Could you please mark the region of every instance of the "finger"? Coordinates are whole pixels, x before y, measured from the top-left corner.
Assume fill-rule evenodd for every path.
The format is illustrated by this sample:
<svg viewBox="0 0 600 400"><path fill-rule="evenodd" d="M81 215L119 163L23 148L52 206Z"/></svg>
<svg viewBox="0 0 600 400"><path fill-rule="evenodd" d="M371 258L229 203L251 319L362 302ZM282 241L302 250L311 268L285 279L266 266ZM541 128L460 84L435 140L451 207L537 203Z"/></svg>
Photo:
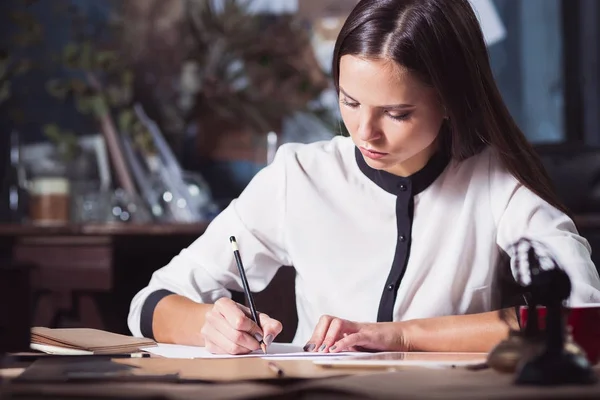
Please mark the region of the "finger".
<svg viewBox="0 0 600 400"><path fill-rule="evenodd" d="M205 347L210 353L215 354L227 354L227 352L226 352L209 339L205 338Z"/></svg>
<svg viewBox="0 0 600 400"><path fill-rule="evenodd" d="M330 348L330 352L335 353L346 351L356 351L360 347L367 347L370 342L369 336L363 332L358 332L347 335L338 341Z"/></svg>
<svg viewBox="0 0 600 400"><path fill-rule="evenodd" d="M207 324L213 327L230 341L237 345L245 348L250 352L260 348L259 343L262 338L261 334L256 333L255 336L251 336L248 332L237 330L230 325L223 315L214 310L212 310L206 314L206 320Z"/></svg>
<svg viewBox="0 0 600 400"><path fill-rule="evenodd" d="M266 313L256 312L260 322L260 326L256 325L259 330L259 333L262 333L263 337L259 341L263 340L267 345L271 344L274 340L276 336L280 334L283 328L281 322L272 318ZM246 306L238 304L238 306L245 314L249 318L253 321L251 310Z"/></svg>
<svg viewBox="0 0 600 400"><path fill-rule="evenodd" d="M324 315L320 317L319 321L316 326L311 337L307 343L304 347L304 350L308 352L314 352L319 350L327 333L330 324L334 317L328 315Z"/></svg>
<svg viewBox="0 0 600 400"><path fill-rule="evenodd" d="M270 317L269 315L263 313L259 313L259 318L264 336L264 342L267 346L270 345L281 332L283 328L282 323L279 321Z"/></svg>
<svg viewBox="0 0 600 400"><path fill-rule="evenodd" d="M357 352L362 351L358 348L353 346L345 350L341 350L344 351ZM335 352L335 350L337 350L336 346L338 345L334 344L331 349L332 351L330 352ZM348 333L343 333L342 336L344 338L348 336Z"/></svg>
<svg viewBox="0 0 600 400"><path fill-rule="evenodd" d="M228 298L220 298L215 304L214 310L220 313L227 321L232 328L238 331L244 331L249 333L260 341L264 336L262 331L254 321L249 317L249 313L245 313L248 309Z"/></svg>
<svg viewBox="0 0 600 400"><path fill-rule="evenodd" d="M204 347L210 352L214 354L229 354L224 350L216 345L212 339L211 335L216 332L208 326L210 325L205 324L201 330L201 334L204 340Z"/></svg>
<svg viewBox="0 0 600 400"><path fill-rule="evenodd" d="M260 326L253 324L253 329L256 328L258 332L249 332L256 337L259 342L262 340L266 345L270 345L281 332L283 328L281 322L272 318L268 314L257 312L260 323ZM235 303L240 310L253 322L251 310L246 306L242 305L238 303Z"/></svg>
<svg viewBox="0 0 600 400"><path fill-rule="evenodd" d="M338 318L333 318L330 324L324 339L319 350L319 351L324 352L328 352L335 344L339 340L344 336L341 335L352 333L356 331L353 327L351 322ZM332 348L335 350L335 347Z"/></svg>
<svg viewBox="0 0 600 400"><path fill-rule="evenodd" d="M247 354L251 351L244 347L237 344L229 339L211 325L206 323L202 330L203 335L213 344L224 352L224 354L229 354L236 355L243 354Z"/></svg>

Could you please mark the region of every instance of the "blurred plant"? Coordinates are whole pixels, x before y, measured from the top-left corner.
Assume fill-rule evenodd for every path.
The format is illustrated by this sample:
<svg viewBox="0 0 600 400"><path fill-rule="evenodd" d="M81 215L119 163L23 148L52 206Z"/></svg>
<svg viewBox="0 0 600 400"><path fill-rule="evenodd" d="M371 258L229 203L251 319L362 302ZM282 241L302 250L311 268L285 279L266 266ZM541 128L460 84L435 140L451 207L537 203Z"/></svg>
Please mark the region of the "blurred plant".
<svg viewBox="0 0 600 400"><path fill-rule="evenodd" d="M33 16L25 11L16 10L8 13L9 23L15 30L11 35L4 38L0 44L0 106L6 105L12 96L12 86L13 80L31 70L33 65L32 61L24 55L22 51L41 43L43 35L42 27ZM24 1L24 6L29 6L37 1L35 0ZM15 109L11 111L15 115Z"/></svg>
<svg viewBox="0 0 600 400"><path fill-rule="evenodd" d="M66 73L66 77L49 80L46 85L48 92L54 97L63 101L73 100L76 108L82 114L92 116L98 120L107 119L112 123L113 114L118 118L121 133L131 135L135 146L147 153L152 151L150 135L136 119L133 109L134 89L134 70L115 42L115 36L122 30L124 21L118 18L114 18L95 27L90 20L75 7L69 7L68 11L71 17L72 29L71 41L65 45L56 60ZM52 132L51 140L65 140L71 136L59 135L55 125L45 126L45 133ZM104 29L114 37L109 38L108 45L103 43Z"/></svg>
<svg viewBox="0 0 600 400"><path fill-rule="evenodd" d="M157 154L157 150L153 139L150 133L142 122L141 122L131 107L120 112L118 122L119 131L132 137L132 145L143 154L147 156Z"/></svg>
<svg viewBox="0 0 600 400"><path fill-rule="evenodd" d="M300 110L322 118L328 113L318 103L317 98L328 86L327 76L322 70L314 54L308 30L295 15L270 15L253 13L249 8L250 0L222 0L218 11L213 1L199 0L185 0L185 13L190 34L187 42L189 56L182 69L180 107L191 118L202 124L203 118L213 122L215 117L240 128L249 128L258 134L266 134L271 131L278 131L282 120Z"/></svg>
<svg viewBox="0 0 600 400"><path fill-rule="evenodd" d="M26 72L28 65L24 63L20 63L17 67L14 63L6 49L0 49L0 106L9 100L11 93L11 86L12 80L15 76Z"/></svg>
<svg viewBox="0 0 600 400"><path fill-rule="evenodd" d="M111 109L126 107L131 104L133 95L133 71L124 60L117 47L113 43L115 38L107 37L119 31L114 20L109 23L103 22L99 24L92 21L76 7L68 7L67 11L71 22L71 31L70 40L53 59L64 76L49 80L46 84L47 91L56 98L63 101L72 100L80 113L93 116L99 118L110 112Z"/></svg>
<svg viewBox="0 0 600 400"><path fill-rule="evenodd" d="M67 163L74 160L79 155L82 150L77 136L72 131L66 130L61 130L59 126L55 124L49 124L44 126L43 131L46 136L55 146L57 150L57 154L61 161Z"/></svg>
<svg viewBox="0 0 600 400"><path fill-rule="evenodd" d="M56 78L47 82L46 86L49 93L55 97L64 101L72 98L78 111L83 114L101 117L108 113L113 108L127 107L132 101L132 92L133 72L120 63L118 54L114 51L100 49L90 40L86 40L81 43L72 42L64 47L62 57L62 64L70 75L65 78Z"/></svg>
<svg viewBox="0 0 600 400"><path fill-rule="evenodd" d="M122 24L123 29L120 39L124 53L136 72L136 80L135 84L136 94L143 100L144 108L151 112L153 120L160 124L161 130L175 149L181 148L182 134L185 130L186 122L177 104L178 93L176 83L180 74L181 65L186 51L182 40L184 28L183 24L184 16L182 0L128 0L120 3L118 16L127 22Z"/></svg>
<svg viewBox="0 0 600 400"><path fill-rule="evenodd" d="M11 83L15 77L32 69L43 71L45 75L53 76L45 84L48 93L66 105L73 104L80 113L100 119L114 112L118 113L132 107L133 99L133 70L120 51L120 46L115 43L115 37L122 31L123 21L113 17L107 21L94 21L75 4L67 1L56 2L52 4L56 19L69 21L69 42L57 52L50 49L44 41L43 25L38 21L30 7L40 0L22 0L20 8L14 8L8 15L15 32L6 41L0 44L0 105L8 100L11 94ZM73 155L73 132L63 132L57 124L51 123L42 128L47 137L53 142L68 150L63 151L63 155L67 157ZM120 3L113 2L114 7Z"/></svg>
<svg viewBox="0 0 600 400"><path fill-rule="evenodd" d="M31 64L29 60L23 59L17 60L9 54L8 50L4 49L0 49L0 106L5 103L10 99L12 93L11 86L12 80L18 76L25 74L31 68Z"/></svg>

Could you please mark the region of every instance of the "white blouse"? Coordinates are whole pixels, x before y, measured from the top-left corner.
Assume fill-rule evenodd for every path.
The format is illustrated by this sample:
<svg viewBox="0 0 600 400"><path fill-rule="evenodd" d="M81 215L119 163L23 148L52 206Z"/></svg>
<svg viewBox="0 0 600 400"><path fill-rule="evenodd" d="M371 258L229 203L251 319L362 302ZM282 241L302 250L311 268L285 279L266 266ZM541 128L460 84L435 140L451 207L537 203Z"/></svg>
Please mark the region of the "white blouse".
<svg viewBox="0 0 600 400"><path fill-rule="evenodd" d="M303 344L309 339L320 316L326 314L361 322L394 321L491 311L498 308L497 265L513 243L526 236L546 245L572 280L571 304L600 303L600 278L590 256L590 245L578 233L571 219L526 188L502 167L493 150L488 149L462 162L448 161L441 155L434 156L423 169L410 177L404 178L369 168L349 137L336 137L331 140L308 144L288 144L281 146L273 163L259 172L239 197L211 222L205 233L162 268L154 273L148 285L133 298L128 319L129 328L134 335L152 337L152 315L157 302L169 293L177 293L198 302L211 303L224 296L231 296L229 289L241 291L242 287L229 241L230 236L236 236L251 290L255 292L263 290L281 266L293 266L296 270L296 299L299 321L294 343Z"/></svg>

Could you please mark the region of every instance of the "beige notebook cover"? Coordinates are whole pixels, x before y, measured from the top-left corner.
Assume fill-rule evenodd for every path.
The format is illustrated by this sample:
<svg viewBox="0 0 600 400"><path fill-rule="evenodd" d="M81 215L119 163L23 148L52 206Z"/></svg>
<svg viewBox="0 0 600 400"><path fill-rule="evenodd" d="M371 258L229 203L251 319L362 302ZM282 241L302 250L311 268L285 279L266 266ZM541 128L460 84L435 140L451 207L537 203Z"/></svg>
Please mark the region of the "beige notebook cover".
<svg viewBox="0 0 600 400"><path fill-rule="evenodd" d="M52 346L55 348L62 348L72 350L81 350L98 354L116 354L137 352L142 347L150 347L156 345L155 341L145 338L137 338L105 331L87 328L52 329L43 327L34 327L31 331L31 343L34 344Z"/></svg>

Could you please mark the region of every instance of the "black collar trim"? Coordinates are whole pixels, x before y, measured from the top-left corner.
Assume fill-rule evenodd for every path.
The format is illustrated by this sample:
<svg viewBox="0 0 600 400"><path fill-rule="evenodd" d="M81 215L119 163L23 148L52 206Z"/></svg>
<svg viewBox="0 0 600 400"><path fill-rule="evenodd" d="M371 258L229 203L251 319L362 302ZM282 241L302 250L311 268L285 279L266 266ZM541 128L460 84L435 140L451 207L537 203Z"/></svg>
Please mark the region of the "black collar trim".
<svg viewBox="0 0 600 400"><path fill-rule="evenodd" d="M355 146L355 157L360 170L372 181L380 187L391 194L398 195L400 187L407 184L412 188L411 192L413 196L421 192L431 185L441 174L449 163L449 158L442 152L435 153L424 167L409 177L402 177L394 175L385 171L374 169L367 165L362 154L359 149Z"/></svg>

